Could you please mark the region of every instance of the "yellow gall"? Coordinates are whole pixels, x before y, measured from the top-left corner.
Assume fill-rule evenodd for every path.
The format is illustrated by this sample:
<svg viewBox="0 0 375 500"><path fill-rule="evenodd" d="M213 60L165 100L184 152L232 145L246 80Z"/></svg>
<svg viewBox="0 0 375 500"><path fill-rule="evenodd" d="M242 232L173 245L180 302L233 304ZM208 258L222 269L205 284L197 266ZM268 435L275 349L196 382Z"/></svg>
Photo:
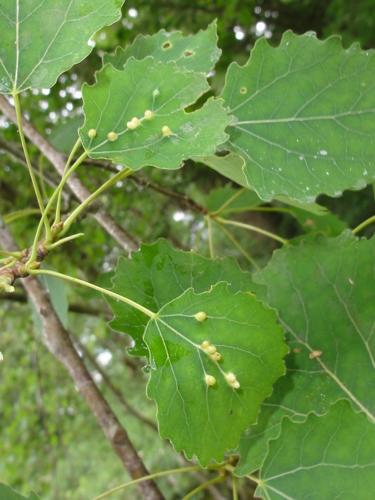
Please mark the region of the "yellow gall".
<svg viewBox="0 0 375 500"><path fill-rule="evenodd" d="M205 381L206 385L210 387L210 386L214 386L216 383L216 378L214 376L207 374L205 374Z"/></svg>
<svg viewBox="0 0 375 500"><path fill-rule="evenodd" d="M94 139L96 137L97 133L96 129L90 129L88 132L88 136L90 139Z"/></svg>
<svg viewBox="0 0 375 500"><path fill-rule="evenodd" d="M207 349L208 347L209 345L210 347L210 342L208 340L204 340L201 344L201 346L203 349Z"/></svg>
<svg viewBox="0 0 375 500"><path fill-rule="evenodd" d="M217 362L221 360L222 359L222 355L218 352L217 351L210 355L210 356L212 360Z"/></svg>
<svg viewBox="0 0 375 500"><path fill-rule="evenodd" d="M154 116L154 112L150 110L146 110L144 113L144 118L147 120L149 120L153 118Z"/></svg>
<svg viewBox="0 0 375 500"><path fill-rule="evenodd" d="M171 129L166 125L164 125L161 130L163 137L169 137L173 135L174 135Z"/></svg>
<svg viewBox="0 0 375 500"><path fill-rule="evenodd" d="M211 344L212 345L210 345L205 349L208 354L212 354L216 353L217 350L215 346Z"/></svg>
<svg viewBox="0 0 375 500"><path fill-rule="evenodd" d="M322 354L322 351L318 350L313 350L315 351L310 352L309 357L311 359L319 358Z"/></svg>
<svg viewBox="0 0 375 500"><path fill-rule="evenodd" d="M225 374L225 378L227 382L231 385L237 381L237 379L234 373L230 372L229 372Z"/></svg>
<svg viewBox="0 0 375 500"><path fill-rule="evenodd" d="M194 317L197 321L202 322L206 320L207 318L207 314L205 312L201 311L195 314Z"/></svg>
<svg viewBox="0 0 375 500"><path fill-rule="evenodd" d="M231 387L235 389L239 389L240 388L240 384L236 377L234 373L230 372L229 372L225 374L225 378L227 382Z"/></svg>
<svg viewBox="0 0 375 500"><path fill-rule="evenodd" d="M112 142L116 141L118 138L118 134L116 132L112 131L107 134L107 139Z"/></svg>
<svg viewBox="0 0 375 500"><path fill-rule="evenodd" d="M138 128L141 123L141 122L137 117L133 117L132 120L128 121L126 125L127 125L127 128L131 130L136 130L134 129Z"/></svg>

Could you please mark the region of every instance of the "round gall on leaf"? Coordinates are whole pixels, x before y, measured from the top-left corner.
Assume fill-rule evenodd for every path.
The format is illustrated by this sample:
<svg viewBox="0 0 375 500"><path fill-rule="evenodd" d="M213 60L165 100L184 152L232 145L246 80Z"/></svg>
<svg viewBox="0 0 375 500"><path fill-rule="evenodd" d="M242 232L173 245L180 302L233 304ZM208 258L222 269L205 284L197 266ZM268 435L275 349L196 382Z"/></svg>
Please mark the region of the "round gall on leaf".
<svg viewBox="0 0 375 500"><path fill-rule="evenodd" d="M202 322L206 320L207 318L207 314L205 312L201 311L197 313L194 316L197 321ZM207 342L206 348L207 346L208 348L209 343L208 341L204 341ZM202 346L203 348L203 343Z"/></svg>
<svg viewBox="0 0 375 500"><path fill-rule="evenodd" d="M134 129L138 128L141 123L141 122L137 117L133 117L132 120L128 121L126 125L127 125L127 128L131 130L136 130Z"/></svg>
<svg viewBox="0 0 375 500"><path fill-rule="evenodd" d="M96 129L91 129L87 132L89 133L87 134L90 139L92 139L96 137L97 133Z"/></svg>
<svg viewBox="0 0 375 500"><path fill-rule="evenodd" d="M210 345L205 349L207 353L212 355L216 353L217 350L215 346L214 345Z"/></svg>
<svg viewBox="0 0 375 500"><path fill-rule="evenodd" d="M153 118L154 116L154 112L150 110L146 110L144 113L144 118L147 120L149 120Z"/></svg>
<svg viewBox="0 0 375 500"><path fill-rule="evenodd" d="M229 372L225 374L225 378L227 382L231 385L237 381L236 377L233 372Z"/></svg>
<svg viewBox="0 0 375 500"><path fill-rule="evenodd" d="M205 374L205 382L207 386L214 386L216 383L216 378L214 376L207 374Z"/></svg>
<svg viewBox="0 0 375 500"><path fill-rule="evenodd" d="M116 141L118 138L118 134L116 132L112 131L107 134L107 139L112 142Z"/></svg>
<svg viewBox="0 0 375 500"><path fill-rule="evenodd" d="M173 135L174 135L171 129L166 125L164 126L163 126L161 130L162 132L163 137L169 137Z"/></svg>

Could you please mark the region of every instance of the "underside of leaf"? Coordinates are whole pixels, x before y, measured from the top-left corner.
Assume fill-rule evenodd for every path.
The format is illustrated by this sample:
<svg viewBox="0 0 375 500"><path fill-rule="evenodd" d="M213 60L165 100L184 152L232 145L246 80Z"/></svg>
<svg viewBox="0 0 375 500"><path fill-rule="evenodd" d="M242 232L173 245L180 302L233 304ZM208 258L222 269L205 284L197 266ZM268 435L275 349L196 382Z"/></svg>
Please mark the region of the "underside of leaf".
<svg viewBox="0 0 375 500"><path fill-rule="evenodd" d="M228 148L242 156L245 162L244 173L248 186L256 190L261 198L268 201L281 194L300 201L313 201L317 195L324 193L333 196L339 196L344 189L359 189L375 178L375 85L373 76L375 69L375 51L361 51L357 44L344 51L338 36L320 42L312 33L297 35L286 31L279 46L274 48L264 38L257 42L246 65L242 67L235 63L230 66L222 96L237 120L230 129Z"/></svg>
<svg viewBox="0 0 375 500"><path fill-rule="evenodd" d="M272 310L265 308L252 294L240 292L234 293L224 282L213 287L210 291L197 294L191 289L169 303L160 310L156 319L149 321L145 335L145 341L150 351L151 365L148 395L157 403L160 434L172 442L177 451L183 450L189 459L195 455L203 466L213 461L219 462L225 459L225 454L236 446L242 432L256 420L261 402L272 392L272 385L284 372L283 358L287 351L283 338L283 333Z"/></svg>
<svg viewBox="0 0 375 500"><path fill-rule="evenodd" d="M269 439L278 435L282 418L286 415L296 421L302 420L312 411L320 415L328 411L329 405L343 398L348 399L356 411L362 411L370 421L375 422L375 410L373 394L368 388L374 386L374 333L375 273L374 268L375 240L358 239L347 232L338 237L330 239L321 237L309 242L277 251L267 266L254 278L265 287L264 300L278 311L280 320L287 332L287 337L291 352L286 358L287 374L276 383L272 397L264 403L257 425L250 428L244 436L240 447L241 459L237 471L241 476L258 469L264 457Z"/></svg>
<svg viewBox="0 0 375 500"><path fill-rule="evenodd" d="M235 260L230 258L214 259L208 259L193 252L187 252L175 249L167 240L161 239L150 245L144 244L139 251L133 253L131 259L120 259L117 266L113 280L113 291L128 297L155 312L192 286L197 293L209 290L211 286L220 281L230 282L233 291L256 291L257 287L252 281L249 273L242 271ZM143 334L149 319L142 313L125 304L110 300L110 305L115 316L111 324L114 329L128 334L134 339L134 346L130 351L132 355L148 356L148 351L143 339Z"/></svg>
<svg viewBox="0 0 375 500"><path fill-rule="evenodd" d="M174 32L168 33L164 29L153 35L141 35L137 36L133 43L124 49L119 47L114 54L104 56L103 63L110 63L118 69L122 69L127 60L131 57L138 59L142 59L148 56L153 56L156 60L164 62L174 61L179 66L185 69L200 72L207 73L212 70L221 55L221 51L217 46L218 37L217 34L217 24L215 20L206 30L200 30L197 34L185 36L180 32Z"/></svg>
<svg viewBox="0 0 375 500"><path fill-rule="evenodd" d="M98 74L95 85L83 87L85 122L80 134L82 142L90 157L107 159L126 165L134 170L150 165L166 169L175 169L180 167L183 160L198 155L212 154L219 145L226 141L227 135L224 131L230 119L222 104L222 100L210 99L200 108L189 113L184 110L209 89L206 78L203 74L182 70L174 62L165 63L156 61L151 56L140 61L130 58L121 71L108 64Z"/></svg>

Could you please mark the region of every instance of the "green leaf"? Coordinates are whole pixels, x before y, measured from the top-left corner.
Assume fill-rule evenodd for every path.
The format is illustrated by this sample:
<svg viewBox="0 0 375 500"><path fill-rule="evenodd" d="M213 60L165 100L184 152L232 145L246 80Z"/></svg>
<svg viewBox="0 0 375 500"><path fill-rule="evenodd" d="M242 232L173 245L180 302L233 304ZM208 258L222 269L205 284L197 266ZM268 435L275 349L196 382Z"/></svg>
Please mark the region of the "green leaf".
<svg viewBox="0 0 375 500"><path fill-rule="evenodd" d="M245 161L244 175L248 186L254 188L261 198L267 201L281 194L303 202L312 202L321 192L336 197L345 189L359 189L375 178L375 86L374 82L375 56L374 51L363 51L356 45L344 50L338 37L333 37L321 42L310 32L300 36L286 31L278 47L272 47L264 38L257 41L247 64L242 67L235 63L230 66L222 96L237 120L230 129L229 149L241 155Z"/></svg>
<svg viewBox="0 0 375 500"><path fill-rule="evenodd" d="M229 186L225 186L211 190L205 201L206 208L211 212L219 212L224 215L228 215L232 213L237 213L249 210L263 203L256 193L252 191L244 189L235 189Z"/></svg>
<svg viewBox="0 0 375 500"><path fill-rule="evenodd" d="M338 236L347 228L347 224L336 215L333 213L327 211L327 213L318 215L310 213L305 210L295 207L290 207L290 212L297 220L306 234L307 233L321 233L327 236Z"/></svg>
<svg viewBox="0 0 375 500"><path fill-rule="evenodd" d="M0 499L5 500L38 500L39 498L34 492L30 493L30 495L26 496L26 497L20 494L8 486L3 483L0 483Z"/></svg>
<svg viewBox="0 0 375 500"><path fill-rule="evenodd" d="M252 188L249 184L247 177L245 174L246 170L246 163L242 157L235 153L230 153L224 156L213 155L199 158L195 158L195 161L203 163L224 176L230 179L238 184L251 190ZM327 209L315 203L308 202L308 203L295 200L283 195L279 195L272 198L281 202L301 209L317 215L322 215L327 212Z"/></svg>
<svg viewBox="0 0 375 500"><path fill-rule="evenodd" d="M150 165L167 169L179 168L183 160L198 155L212 154L220 144L226 141L227 135L224 131L230 120L220 100L210 98L199 110L187 113L184 109L195 102L209 88L204 74L184 71L174 63L164 63L155 61L151 56L140 61L131 58L126 63L122 72L107 64L98 74L95 85L83 87L85 122L80 134L84 146L91 158L102 158L125 164L134 170ZM90 139L89 130L96 130L96 136ZM147 120L146 111L151 114ZM133 129L134 119L136 123Z"/></svg>
<svg viewBox="0 0 375 500"><path fill-rule="evenodd" d="M259 485L254 496L267 499L301 499L305 498L328 499L339 498L344 500L359 499L371 499L375 490L375 462L374 458L375 440L375 432L374 427L363 414L355 413L347 402L341 401L332 407L327 415L322 417L311 414L303 424L293 423L288 419L284 419L280 436L276 440L270 441L270 448L259 475Z"/></svg>
<svg viewBox="0 0 375 500"><path fill-rule="evenodd" d="M271 393L273 384L284 372L283 358L287 351L282 330L277 323L275 313L267 308L252 295L246 292L235 292L225 283L219 283L209 291L197 294L191 289L161 308L156 318L149 321L145 334L145 341L150 351L151 367L147 395L156 401L160 434L171 441L177 451L183 450L188 458L195 456L204 467L212 461L222 462L226 452L236 447L244 429L256 420L261 402ZM215 346L222 359L215 362L203 347L205 341ZM225 377L229 373L234 374L239 387L229 385ZM200 321L194 316L199 313L207 317ZM215 378L206 383L205 379L207 375Z"/></svg>
<svg viewBox="0 0 375 500"><path fill-rule="evenodd" d="M286 415L297 421L303 419L312 411L318 414L327 412L329 405L343 398L347 398L356 410L362 410L370 420L375 421L375 401L369 388L375 383L374 360L374 315L373 306L375 302L374 269L375 240L356 239L350 232L346 232L334 239L320 238L276 251L268 265L255 278L258 283L264 286L262 298L279 312L279 318L286 330L291 352L286 358L287 375L276 383L272 397L264 403L257 425L250 428L243 438L240 447L241 460L237 469L240 476L258 469L264 459L269 439L278 435L282 418Z"/></svg>
<svg viewBox="0 0 375 500"><path fill-rule="evenodd" d="M151 310L156 311L191 287L197 292L203 292L219 281L225 281L231 284L232 290L254 291L258 288L251 280L250 274L242 271L235 260L229 258L219 259L208 259L192 252L186 252L174 249L168 241L162 239L150 245L143 244L140 250L133 253L131 259L120 258L113 279L113 291L117 293L128 297ZM110 300L110 305L115 317L110 325L115 329L128 334L134 339L135 345L130 352L134 355L147 356L148 352L143 340L143 335L148 319L140 312L122 303Z"/></svg>
<svg viewBox="0 0 375 500"><path fill-rule="evenodd" d="M93 50L88 44L90 37L101 28L114 22L120 18L122 5L125 0L43 0L28 0L27 2L19 0L3 0L1 4L0 17L0 30L2 38L0 49L0 93L20 92L29 88L49 88L54 85L59 75L86 57Z"/></svg>
<svg viewBox="0 0 375 500"><path fill-rule="evenodd" d="M138 59L142 59L148 56L153 56L156 60L164 62L174 61L179 66L185 69L200 72L207 73L213 69L221 54L221 50L217 46L218 37L217 34L217 22L215 21L210 24L206 30L200 30L197 34L185 36L180 31L169 33L163 30L153 35L138 35L132 44L124 49L119 46L113 55L106 54L103 59L104 63L110 63L118 69L122 69L127 60L131 57Z"/></svg>
<svg viewBox="0 0 375 500"><path fill-rule="evenodd" d="M68 155L71 151L78 137L78 129L82 126L83 120L82 116L78 115L78 116L71 117L64 121L58 121L56 125L54 125L49 136L49 142L59 151Z"/></svg>
<svg viewBox="0 0 375 500"><path fill-rule="evenodd" d="M196 158L196 160L205 164L214 170L227 177L235 182L240 185L251 189L248 182L247 178L244 172L245 164L245 160L239 155L235 153L229 153L228 155L222 156L213 155L200 158Z"/></svg>

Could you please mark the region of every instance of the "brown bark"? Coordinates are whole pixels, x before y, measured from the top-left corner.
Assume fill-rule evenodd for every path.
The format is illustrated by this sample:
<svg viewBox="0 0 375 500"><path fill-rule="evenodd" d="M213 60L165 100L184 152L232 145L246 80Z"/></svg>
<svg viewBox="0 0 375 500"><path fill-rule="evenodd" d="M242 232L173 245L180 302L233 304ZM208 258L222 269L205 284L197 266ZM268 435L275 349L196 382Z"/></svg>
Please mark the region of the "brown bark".
<svg viewBox="0 0 375 500"><path fill-rule="evenodd" d="M22 280L22 284L27 294L40 314L42 323L43 340L50 352L58 359L68 372L73 380L79 392L83 397L93 413L103 432L132 478L138 478L149 474L142 461L129 438L128 434L119 421L109 405L99 390L75 348L67 331L61 323L52 305L48 294L36 278L29 277ZM150 500L160 500L164 498L154 481L145 481L138 485L145 499ZM9 232L0 219L0 243L4 249L12 251L17 249Z"/></svg>
<svg viewBox="0 0 375 500"><path fill-rule="evenodd" d="M23 120L23 128L25 136L37 147L50 162L60 175L62 175L65 167L65 157L52 146L24 117ZM117 224L115 220L102 209L100 208L92 214L100 226L127 252L134 250L138 247L137 241L121 227ZM82 202L91 194L76 176L72 175L67 182L68 187L79 201ZM16 124L16 119L15 110L4 96L0 96L0 111L12 121Z"/></svg>

